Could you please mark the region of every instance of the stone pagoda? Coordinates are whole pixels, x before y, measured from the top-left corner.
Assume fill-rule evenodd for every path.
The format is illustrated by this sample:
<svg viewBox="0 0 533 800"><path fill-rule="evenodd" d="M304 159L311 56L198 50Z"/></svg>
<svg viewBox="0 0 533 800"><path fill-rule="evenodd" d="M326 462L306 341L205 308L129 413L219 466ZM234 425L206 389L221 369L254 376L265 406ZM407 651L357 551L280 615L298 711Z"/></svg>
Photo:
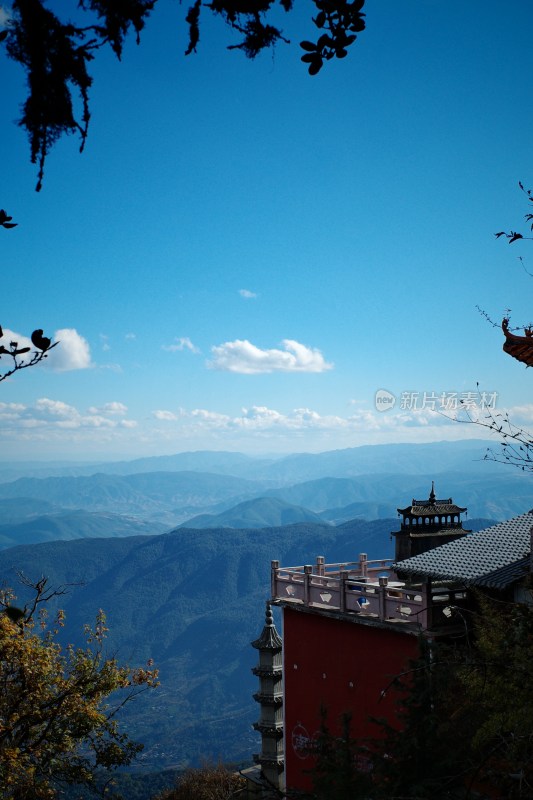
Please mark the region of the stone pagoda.
<svg viewBox="0 0 533 800"><path fill-rule="evenodd" d="M260 706L260 719L253 726L261 735L261 753L254 755L254 761L261 769L255 780L261 785L260 797L265 798L279 796L279 791L284 788L283 718L282 657L282 640L275 627L270 601L266 601L265 625L259 638L252 642L252 646L259 651L259 664L251 670L259 679L259 691L253 695ZM252 775L244 775L250 779Z"/></svg>
<svg viewBox="0 0 533 800"><path fill-rule="evenodd" d="M395 537L395 558L396 562L415 556L441 545L461 538L472 531L464 530L461 515L468 510L454 504L452 498L436 499L433 481L431 491L428 500L419 500L413 499L411 505L397 510L402 519L400 530L391 534Z"/></svg>

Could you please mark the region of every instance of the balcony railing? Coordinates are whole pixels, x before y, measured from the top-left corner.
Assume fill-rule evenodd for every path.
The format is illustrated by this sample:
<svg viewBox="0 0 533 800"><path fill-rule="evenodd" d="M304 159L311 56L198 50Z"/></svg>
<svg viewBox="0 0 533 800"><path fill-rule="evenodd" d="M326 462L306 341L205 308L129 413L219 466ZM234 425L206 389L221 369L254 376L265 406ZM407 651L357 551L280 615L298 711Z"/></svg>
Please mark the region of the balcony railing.
<svg viewBox="0 0 533 800"><path fill-rule="evenodd" d="M339 564L324 564L324 557L318 557L314 566L279 567L279 561L272 561L271 586L272 599L289 605L304 605L318 611L323 610L357 615L363 619L408 625L422 631L446 623L448 618L442 613L447 604L455 606L464 604L465 591L427 584L410 586L399 580L392 569L390 560L380 560L368 561L366 554L361 554L358 561Z"/></svg>

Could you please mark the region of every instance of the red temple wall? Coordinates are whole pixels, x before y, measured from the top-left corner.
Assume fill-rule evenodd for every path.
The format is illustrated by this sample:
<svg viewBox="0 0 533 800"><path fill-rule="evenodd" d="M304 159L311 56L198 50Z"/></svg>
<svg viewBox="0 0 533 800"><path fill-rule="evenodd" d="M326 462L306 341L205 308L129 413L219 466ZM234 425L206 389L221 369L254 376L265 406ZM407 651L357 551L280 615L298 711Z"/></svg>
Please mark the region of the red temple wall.
<svg viewBox="0 0 533 800"><path fill-rule="evenodd" d="M406 669L409 660L418 656L418 637L387 629L365 625L317 614L301 612L285 607L283 612L285 768L286 786L292 789L310 789L310 777L304 773L312 767L313 761L305 752L306 742L313 738L320 726L320 710L323 706L327 711L327 723L330 730L340 732L340 716L347 711L352 713L351 736L362 739L379 735L379 728L368 720L370 716L382 718L394 723L397 695L389 685L394 676Z"/></svg>

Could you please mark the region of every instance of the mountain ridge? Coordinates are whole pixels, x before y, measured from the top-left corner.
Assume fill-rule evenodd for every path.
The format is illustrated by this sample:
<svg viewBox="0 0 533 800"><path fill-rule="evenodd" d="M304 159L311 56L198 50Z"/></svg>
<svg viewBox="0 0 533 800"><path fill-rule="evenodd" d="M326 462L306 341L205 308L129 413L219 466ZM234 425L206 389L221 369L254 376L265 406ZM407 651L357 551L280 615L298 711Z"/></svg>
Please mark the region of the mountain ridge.
<svg viewBox="0 0 533 800"><path fill-rule="evenodd" d="M417 465L425 472L437 453L446 468L457 469L462 466L464 472L466 462L473 469L479 469L489 446L494 444L489 440L471 439L466 440L425 443L407 443L364 445L314 453L296 453L274 456L262 455L254 456L232 451L214 451L210 450L188 451L171 455L142 457L129 460L102 462L0 462L0 483L11 482L19 477L82 477L98 473L124 475L143 472L188 471L212 472L240 477L283 481L295 479L299 481L308 480L328 474L335 476L381 472L390 470L391 459L396 461L398 469L417 472Z"/></svg>

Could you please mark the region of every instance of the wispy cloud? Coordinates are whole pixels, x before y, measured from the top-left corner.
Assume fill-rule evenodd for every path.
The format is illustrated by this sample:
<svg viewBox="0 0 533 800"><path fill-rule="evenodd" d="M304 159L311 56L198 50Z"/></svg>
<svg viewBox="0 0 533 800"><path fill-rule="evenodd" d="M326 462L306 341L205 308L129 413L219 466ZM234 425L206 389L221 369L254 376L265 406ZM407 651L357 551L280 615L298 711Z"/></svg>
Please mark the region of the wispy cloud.
<svg viewBox="0 0 533 800"><path fill-rule="evenodd" d="M131 341L136 339L137 338L135 333L131 332L128 333L124 335L126 336L124 337L127 341Z"/></svg>
<svg viewBox="0 0 533 800"><path fill-rule="evenodd" d="M4 424L8 424L12 421L17 421L25 410L26 406L19 403L6 403L0 402L0 421Z"/></svg>
<svg viewBox="0 0 533 800"><path fill-rule="evenodd" d="M125 414L128 409L123 404L115 402L107 403L100 407L90 407L87 414L81 413L76 407L60 400L44 397L39 399L32 405L0 403L0 427L2 435L7 436L25 429L39 429L51 432L58 429L84 429L130 427L138 423L133 420L116 419Z"/></svg>
<svg viewBox="0 0 533 800"><path fill-rule="evenodd" d="M162 345L162 349L168 352L178 352L182 351L187 350L195 354L199 354L201 350L194 345L189 337L176 337L173 344L167 345Z"/></svg>
<svg viewBox="0 0 533 800"><path fill-rule="evenodd" d="M220 425L225 426L232 423L231 417L221 413L204 409L195 409L190 412L190 416L194 419L198 420L202 423L206 422L216 426ZM186 416L186 414L184 415L182 410L182 416Z"/></svg>
<svg viewBox="0 0 533 800"><path fill-rule="evenodd" d="M239 414L234 416L203 408L199 408L188 411L181 409L176 413L169 411L157 411L152 413L155 418L170 422L179 422L180 427L201 429L249 432L257 431L286 432L303 432L315 430L333 433L338 432L355 433L365 431L381 432L396 431L403 429L452 426L459 427L453 419L427 409L391 414L382 414L373 410L359 410L348 416L333 415L324 415L308 407L295 408L289 412L282 412L265 406L255 405L248 408L243 408Z"/></svg>
<svg viewBox="0 0 533 800"><path fill-rule="evenodd" d="M208 368L246 374L253 374L279 372L304 372L319 373L333 368L333 364L326 362L320 350L308 347L294 340L285 339L281 342L285 350L275 349L261 349L247 340L238 340L211 347L213 357L207 364Z"/></svg>
<svg viewBox="0 0 533 800"><path fill-rule="evenodd" d="M247 289L240 289L239 292L240 296L246 299L254 299L258 297L258 294Z"/></svg>
<svg viewBox="0 0 533 800"><path fill-rule="evenodd" d="M461 425L441 414L427 409L381 413L373 409L358 409L345 416L321 413L307 405L286 411L259 404L240 409L237 413L223 413L215 408L161 409L152 412L151 417L138 420L126 417L126 406L116 400L92 406L85 413L63 400L43 397L30 406L19 403L0 403L0 440L3 452L31 455L35 449L72 452L72 447L78 447L88 454L112 448L121 453L130 452L133 457L142 453L175 452L185 449L238 449L251 452L289 452L308 450L328 450L365 444L395 442L417 442L471 438L479 438L479 429L474 425ZM527 408L524 416L531 413Z"/></svg>
<svg viewBox="0 0 533 800"><path fill-rule="evenodd" d="M115 416L122 416L126 414L128 410L127 406L120 402L116 401L112 401L104 404L104 405L99 407L91 406L88 410L88 414L103 414Z"/></svg>
<svg viewBox="0 0 533 800"><path fill-rule="evenodd" d="M102 350L105 352L110 351L111 347L109 343L109 336L105 334L100 333L99 335L101 343Z"/></svg>

